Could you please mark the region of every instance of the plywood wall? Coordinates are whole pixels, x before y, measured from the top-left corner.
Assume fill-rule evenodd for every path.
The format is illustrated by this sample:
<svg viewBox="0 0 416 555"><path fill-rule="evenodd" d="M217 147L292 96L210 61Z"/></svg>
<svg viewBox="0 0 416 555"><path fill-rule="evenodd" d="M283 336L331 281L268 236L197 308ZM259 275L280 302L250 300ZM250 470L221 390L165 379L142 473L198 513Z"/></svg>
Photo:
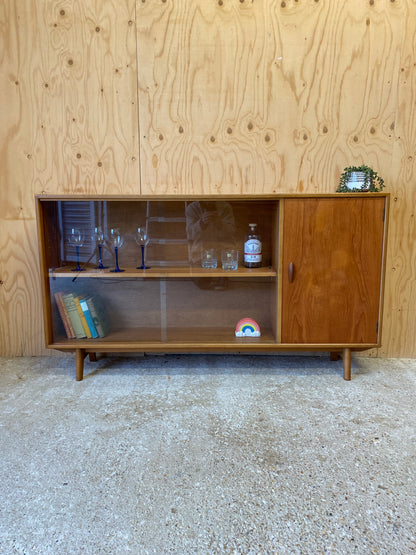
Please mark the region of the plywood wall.
<svg viewBox="0 0 416 555"><path fill-rule="evenodd" d="M179 193L334 192L341 170L348 165L367 162L383 176L392 195L383 346L376 355L416 357L416 228L414 212L416 201L416 0L350 0L346 3L326 0L14 0L5 0L0 4L0 253L0 352L7 355L43 353L43 342L33 195L37 193Z"/></svg>
<svg viewBox="0 0 416 555"><path fill-rule="evenodd" d="M167 191L241 193L288 191L333 191L341 170L349 163L367 161L389 178L393 150L401 49L407 10L406 2L362 2L244 0L200 1L194 2L148 0L137 4L142 187L144 191L163 193Z"/></svg>
<svg viewBox="0 0 416 555"><path fill-rule="evenodd" d="M384 340L379 356L416 357L416 2L398 3L404 12L403 19L402 40L399 63L396 69L399 77L395 115L394 141L389 176L389 189L391 193L391 204L390 233L387 263L387 275L384 322Z"/></svg>
<svg viewBox="0 0 416 555"><path fill-rule="evenodd" d="M0 166L0 247L1 311L0 347L3 354L37 354L43 352L43 333L36 235L34 193L131 193L140 191L139 170L135 0L6 0L0 3L0 57L1 69L0 92L0 131L1 135Z"/></svg>

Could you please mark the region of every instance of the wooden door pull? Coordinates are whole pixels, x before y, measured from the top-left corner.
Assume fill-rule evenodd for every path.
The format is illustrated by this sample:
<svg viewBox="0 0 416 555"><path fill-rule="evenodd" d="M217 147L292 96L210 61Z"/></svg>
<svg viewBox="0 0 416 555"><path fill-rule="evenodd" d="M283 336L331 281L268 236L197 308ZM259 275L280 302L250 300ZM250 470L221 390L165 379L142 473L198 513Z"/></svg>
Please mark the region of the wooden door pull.
<svg viewBox="0 0 416 555"><path fill-rule="evenodd" d="M293 262L290 262L288 268L288 277L289 283L293 283L294 279L294 266Z"/></svg>

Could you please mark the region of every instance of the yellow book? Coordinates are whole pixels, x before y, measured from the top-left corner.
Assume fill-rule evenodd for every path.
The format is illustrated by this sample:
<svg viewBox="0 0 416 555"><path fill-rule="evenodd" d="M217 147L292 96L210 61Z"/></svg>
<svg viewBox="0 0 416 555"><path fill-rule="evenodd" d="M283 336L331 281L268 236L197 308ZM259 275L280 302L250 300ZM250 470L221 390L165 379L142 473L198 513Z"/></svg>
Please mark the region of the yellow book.
<svg viewBox="0 0 416 555"><path fill-rule="evenodd" d="M92 335L83 311L81 307L80 302L78 297L74 295L74 301L78 311L81 321L84 330L87 337L88 338L92 338Z"/></svg>

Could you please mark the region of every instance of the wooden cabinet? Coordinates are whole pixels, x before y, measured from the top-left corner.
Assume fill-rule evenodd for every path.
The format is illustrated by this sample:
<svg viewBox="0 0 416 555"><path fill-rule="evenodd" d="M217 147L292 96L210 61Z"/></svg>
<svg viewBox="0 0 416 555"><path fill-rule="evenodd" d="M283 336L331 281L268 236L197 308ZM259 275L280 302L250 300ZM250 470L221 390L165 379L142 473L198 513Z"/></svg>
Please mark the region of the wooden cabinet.
<svg viewBox="0 0 416 555"><path fill-rule="evenodd" d="M37 206L43 285L46 344L51 348L76 352L76 379L83 379L83 357L100 352L272 352L282 350L325 350L344 356L344 378L350 379L350 352L378 346L380 342L381 306L386 227L385 218L388 196L381 194L352 194L354 195L199 197L65 197L37 196ZM262 267L250 269L243 266L244 236L251 222L257 222L262 239ZM235 333L237 322L248 317L260 325L261 335L237 337ZM221 252L231 248L238 251L239 261L237 270L222 270ZM214 248L217 255L217 268L202 268L201 249L205 247ZM143 248L134 240L138 225L147 231L146 244ZM120 236L119 247L115 248L111 230ZM94 231L99 227L104 235L100 241ZM82 322L72 322L77 313Z"/></svg>

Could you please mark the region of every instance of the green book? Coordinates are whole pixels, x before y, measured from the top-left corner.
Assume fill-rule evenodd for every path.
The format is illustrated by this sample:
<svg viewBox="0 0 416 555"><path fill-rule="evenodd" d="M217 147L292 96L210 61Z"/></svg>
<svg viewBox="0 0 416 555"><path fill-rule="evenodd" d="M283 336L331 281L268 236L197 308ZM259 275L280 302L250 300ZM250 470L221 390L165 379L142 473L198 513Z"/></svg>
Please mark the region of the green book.
<svg viewBox="0 0 416 555"><path fill-rule="evenodd" d="M77 307L74 300L74 296L71 292L63 295L63 300L67 309L68 314L74 330L76 338L81 339L86 337L85 331L80 318Z"/></svg>

